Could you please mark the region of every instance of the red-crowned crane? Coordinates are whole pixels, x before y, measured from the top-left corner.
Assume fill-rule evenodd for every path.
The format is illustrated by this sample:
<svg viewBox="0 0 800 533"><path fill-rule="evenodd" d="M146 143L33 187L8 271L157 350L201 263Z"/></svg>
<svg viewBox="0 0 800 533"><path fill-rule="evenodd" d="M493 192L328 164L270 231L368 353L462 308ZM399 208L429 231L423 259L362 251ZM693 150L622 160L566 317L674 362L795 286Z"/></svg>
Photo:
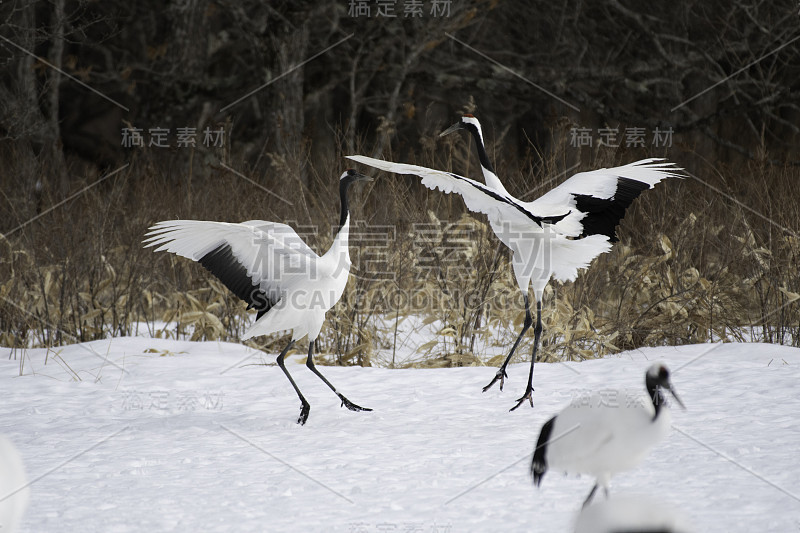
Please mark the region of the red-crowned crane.
<svg viewBox="0 0 800 533"><path fill-rule="evenodd" d="M573 474L587 474L596 477L596 483L583 504L585 508L593 497L598 487L602 486L607 497L610 479L614 474L632 469L639 465L653 447L666 437L671 425L671 417L662 390L669 391L679 405L684 407L671 385L669 372L665 365L656 362L645 372L645 386L647 397L641 394L633 395L624 390L605 390L593 393L586 398L579 398L543 425L534 452L530 470L535 485L539 486L547 470L561 471Z"/></svg>
<svg viewBox="0 0 800 533"><path fill-rule="evenodd" d="M301 402L301 412L297 422L304 425L310 413L310 406L286 368L284 358L295 342L307 336L309 344L306 366L324 382L342 401L342 405L353 411L370 411L351 402L328 381L315 366L313 356L314 342L321 330L326 314L340 299L347 283L351 264L348 247L350 219L348 204L348 192L351 184L372 179L351 169L340 176L339 185L341 212L338 232L328 252L320 257L286 224L256 220L238 223L185 220L162 221L152 226L145 242L146 247L159 246L155 251L167 251L198 262L218 278L238 297L257 310L256 320L242 338L247 339L291 329L293 334L290 342L277 358L277 362L295 390Z"/></svg>
<svg viewBox="0 0 800 533"><path fill-rule="evenodd" d="M552 276L561 282L575 280L580 268L586 268L596 256L611 249L612 243L617 242L616 229L626 210L640 193L668 177L680 177L680 168L660 159L646 159L622 166L578 173L532 202L523 202L508 193L494 172L484 148L480 123L471 115L465 115L460 121L446 130L443 135L463 128L472 133L477 143L485 185L453 173L413 165L390 162L358 155L347 158L391 173L416 175L427 188L461 195L468 209L486 214L495 234L512 252L512 265L518 285L524 296L526 314L522 329L508 355L490 383L483 388L484 393L499 380L502 391L507 367L523 336L533 323L528 298L529 285L533 285L537 315L531 362L526 391L511 410L517 409L527 399L533 407L533 371L542 330L541 307L544 290Z"/></svg>

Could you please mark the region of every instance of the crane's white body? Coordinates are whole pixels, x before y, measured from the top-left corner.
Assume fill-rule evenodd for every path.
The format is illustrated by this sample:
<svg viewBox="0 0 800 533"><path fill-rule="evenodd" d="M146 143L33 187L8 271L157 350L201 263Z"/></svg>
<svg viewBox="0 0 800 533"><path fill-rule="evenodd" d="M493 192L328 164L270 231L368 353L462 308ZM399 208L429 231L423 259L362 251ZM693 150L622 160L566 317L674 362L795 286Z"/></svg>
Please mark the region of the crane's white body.
<svg viewBox="0 0 800 533"><path fill-rule="evenodd" d="M243 339L289 330L293 332L293 340L298 340L307 335L313 340L319 335L327 311L339 301L347 283L351 264L348 247L349 215L326 254L320 257L302 240L292 228L285 224L255 220L240 223L182 220L158 222L147 235L146 247L158 246L155 251L168 251L196 262L223 244L230 246L233 257L244 268L253 284L277 302L244 333Z"/></svg>
<svg viewBox="0 0 800 533"><path fill-rule="evenodd" d="M585 501L584 507L589 503L598 487L602 486L607 496L611 477L620 472L632 469L639 465L654 446L663 440L669 432L672 418L661 390L669 391L677 402L683 406L673 388L669 378L669 372L664 365L655 363L645 373L645 394L621 390L606 390L574 399L572 403L542 426L534 453L531 468L534 484L539 486L546 471L553 470L574 474L587 474L596 477L596 484Z"/></svg>
<svg viewBox="0 0 800 533"><path fill-rule="evenodd" d="M548 469L573 474L587 474L596 478L599 485L608 488L610 479L614 474L632 469L640 465L651 449L668 435L671 423L669 409L663 407L654 420L655 411L652 401L646 394L623 390L604 390L590 394L589 398L580 397L556 416L547 450Z"/></svg>
<svg viewBox="0 0 800 533"><path fill-rule="evenodd" d="M528 287L532 285L536 301L542 301L545 288L552 276L561 282L572 281L576 278L580 269L586 268L595 257L611 249L611 244L606 235L593 235L578 239L571 239L567 236L556 232L551 225L545 224L543 228L532 227L528 225L517 225L494 221L489 222L498 239L512 251L511 263L518 286L524 293L528 292Z"/></svg>
<svg viewBox="0 0 800 533"><path fill-rule="evenodd" d="M0 435L0 498L4 498L0 502L0 530L4 533L12 533L17 531L29 502L30 496L30 490L22 459L17 449L7 437Z"/></svg>
<svg viewBox="0 0 800 533"><path fill-rule="evenodd" d="M301 266L306 267L308 276L298 283L287 284L284 295L281 300L245 332L244 339L289 329L293 329L293 340L298 340L307 335L314 340L320 333L326 314L340 299L345 289L348 280L351 263L348 244L349 230L349 215L347 221L340 230L328 251L322 256L309 257L306 263Z"/></svg>

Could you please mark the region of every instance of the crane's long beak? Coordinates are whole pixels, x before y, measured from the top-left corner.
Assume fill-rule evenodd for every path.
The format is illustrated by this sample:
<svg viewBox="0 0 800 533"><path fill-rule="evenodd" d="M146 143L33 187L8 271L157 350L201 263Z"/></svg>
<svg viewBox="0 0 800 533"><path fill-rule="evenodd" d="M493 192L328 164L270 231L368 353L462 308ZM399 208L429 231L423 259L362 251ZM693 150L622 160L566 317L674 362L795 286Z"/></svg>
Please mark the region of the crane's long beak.
<svg viewBox="0 0 800 533"><path fill-rule="evenodd" d="M671 384L670 382L667 387L670 393L682 409L686 410L685 406L678 396Z"/></svg>
<svg viewBox="0 0 800 533"><path fill-rule="evenodd" d="M439 137L443 137L449 134L459 130L463 128L460 122L457 122L451 126L441 133L440 133Z"/></svg>

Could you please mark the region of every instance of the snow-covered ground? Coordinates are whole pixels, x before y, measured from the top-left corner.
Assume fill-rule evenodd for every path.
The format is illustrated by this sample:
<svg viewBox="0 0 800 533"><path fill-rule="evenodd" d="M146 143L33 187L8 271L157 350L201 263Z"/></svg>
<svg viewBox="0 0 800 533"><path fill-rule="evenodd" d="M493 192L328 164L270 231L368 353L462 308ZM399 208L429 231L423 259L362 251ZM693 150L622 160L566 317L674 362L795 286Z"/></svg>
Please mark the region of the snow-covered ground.
<svg viewBox="0 0 800 533"><path fill-rule="evenodd" d="M292 356L289 367L312 406L308 424L298 427L299 400L270 356L236 344L137 338L118 338L50 350L36 349L15 352L0 348L0 432L14 442L25 461L32 497L21 530L33 532L222 531L335 531L352 532L569 531L593 480L549 474L535 490L528 473L530 458L541 425L557 411L590 389L642 389L644 372L652 360L661 359L673 370L672 380L688 411L673 411L673 431L640 468L613 478L612 495L639 494L679 510L698 532L763 531L800 532L800 349L760 344L723 344L709 352L710 345L645 349L582 363L536 365L535 406L507 412L524 389L527 365L512 365L504 392L480 390L493 377L494 368L407 369L320 367L324 374L351 400L375 411L358 413L342 409L331 391Z"/></svg>

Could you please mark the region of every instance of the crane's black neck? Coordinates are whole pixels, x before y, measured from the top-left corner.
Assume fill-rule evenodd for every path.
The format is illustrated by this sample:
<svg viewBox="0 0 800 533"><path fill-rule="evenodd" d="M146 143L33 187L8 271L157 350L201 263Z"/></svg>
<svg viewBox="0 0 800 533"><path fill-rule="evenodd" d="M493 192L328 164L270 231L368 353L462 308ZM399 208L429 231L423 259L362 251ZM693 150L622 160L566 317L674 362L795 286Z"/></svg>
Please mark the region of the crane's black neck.
<svg viewBox="0 0 800 533"><path fill-rule="evenodd" d="M654 411L653 422L655 422L666 402L665 398L661 392L661 388L658 383L656 378L647 374L646 379L646 386L648 393L648 395L652 402L654 407Z"/></svg>
<svg viewBox="0 0 800 533"><path fill-rule="evenodd" d="M481 165L486 169L494 173L494 170L490 162L484 146L483 140L481 134L478 129L474 124L467 124L465 127L471 134L475 140Z"/></svg>
<svg viewBox="0 0 800 533"><path fill-rule="evenodd" d="M346 223L349 216L348 194L350 186L354 181L348 177L341 179L339 189L340 195L341 211L339 225L337 232L338 233Z"/></svg>

